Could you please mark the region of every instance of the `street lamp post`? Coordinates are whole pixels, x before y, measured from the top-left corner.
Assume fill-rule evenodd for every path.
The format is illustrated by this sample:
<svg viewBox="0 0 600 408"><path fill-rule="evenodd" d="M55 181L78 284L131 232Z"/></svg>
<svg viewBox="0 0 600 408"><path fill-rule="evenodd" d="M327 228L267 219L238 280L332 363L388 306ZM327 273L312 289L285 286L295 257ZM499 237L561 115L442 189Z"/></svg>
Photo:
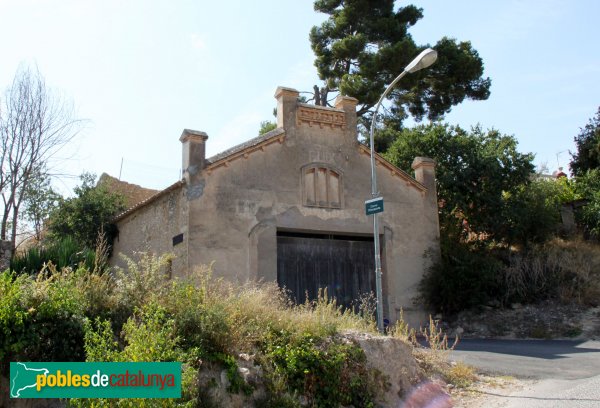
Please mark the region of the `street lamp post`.
<svg viewBox="0 0 600 408"><path fill-rule="evenodd" d="M400 80L404 76L408 73L413 73L421 69L428 67L436 61L437 57L437 52L430 47L423 51L394 79L381 96L376 105L373 115L370 130L370 148L371 170L371 194L373 199L379 196L377 189L377 180L375 168L374 143L374 132L376 119L378 110L382 102L389 92ZM379 332L384 333L383 316L382 277L380 247L378 213L373 213L373 227L375 259L376 290L377 304L377 325Z"/></svg>

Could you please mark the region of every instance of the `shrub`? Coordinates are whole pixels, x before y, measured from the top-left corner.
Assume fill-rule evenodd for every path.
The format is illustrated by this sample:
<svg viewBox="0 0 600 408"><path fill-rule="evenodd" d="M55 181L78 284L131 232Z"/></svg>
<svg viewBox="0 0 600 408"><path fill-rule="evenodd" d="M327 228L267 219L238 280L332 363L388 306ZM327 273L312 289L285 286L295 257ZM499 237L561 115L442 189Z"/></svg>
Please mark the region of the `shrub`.
<svg viewBox="0 0 600 408"><path fill-rule="evenodd" d="M578 195L587 201L587 204L577 212L578 223L583 226L585 233L593 237L600 238L600 169L594 169L586 172L577 177L575 187Z"/></svg>
<svg viewBox="0 0 600 408"><path fill-rule="evenodd" d="M86 248L81 248L74 238L70 237L66 237L47 246L34 246L30 248L24 253L11 258L10 269L19 273L37 274L46 264L51 263L59 270L66 268L76 269L81 265L91 270L97 267L96 251Z"/></svg>
<svg viewBox="0 0 600 408"><path fill-rule="evenodd" d="M557 180L550 180L540 179L521 186L511 194L504 194L504 210L506 222L504 226L504 235L509 246L515 244L525 247L535 243L544 242L554 237L559 232L561 223L560 209L563 203L573 200L575 196L574 189L574 184L565 177Z"/></svg>
<svg viewBox="0 0 600 408"><path fill-rule="evenodd" d="M141 306L150 299L151 296L159 296L163 293L167 286L167 278L170 277L170 270L172 261L174 254L165 254L159 257L154 256L153 254L140 252L136 254L137 259L135 260L121 254L127 266L126 270L118 269L116 273L117 280L116 280L121 302L132 310Z"/></svg>
<svg viewBox="0 0 600 408"><path fill-rule="evenodd" d="M450 383L460 388L466 388L472 385L477 379L476 371L473 367L466 364L463 362L459 361L454 364L450 366L445 375L445 380Z"/></svg>
<svg viewBox="0 0 600 408"><path fill-rule="evenodd" d="M123 327L120 343L112 330L110 322L106 320L96 319L92 325L89 321L86 325L85 346L87 361L142 362L179 361L183 363L182 384L182 398L178 400L130 400L124 399L118 400L118 406L132 407L143 406L159 406L163 407L186 406L192 406L198 392L194 385L195 376L198 366L191 363L190 356L196 353L190 353L181 347L181 342L175 331L175 322L166 310L155 302L151 302L139 309L131 316ZM90 406L113 406L112 400L92 399L85 400L71 400L70 405L83 407Z"/></svg>
<svg viewBox="0 0 600 408"><path fill-rule="evenodd" d="M365 366L366 358L363 351L358 346L351 344L340 344L334 341L320 341L306 334L302 339L294 341L284 336L280 337L266 348L263 365L272 369L266 375L286 379L287 391L292 394L300 394L306 396L309 406L334 407L350 405L364 407L373 406L374 394L373 388L374 384L373 375Z"/></svg>
<svg viewBox="0 0 600 408"><path fill-rule="evenodd" d="M110 248L117 231L116 227L112 222L114 216L125 209L124 199L121 195L110 192L106 184L95 185L95 175L85 173L80 176L81 185L74 188L75 196L61 201L56 209L51 213L48 223L48 234L46 239L50 241L59 240L66 236L72 236L81 247L93 248L95 244L99 233L105 233Z"/></svg>
<svg viewBox="0 0 600 408"><path fill-rule="evenodd" d="M121 334L123 347L119 349L119 344L116 340L109 322L105 320L96 319L94 324L86 323L85 346L88 361L130 361L134 362L153 361L181 361L183 356L180 344L180 340L175 331L175 322L168 314L164 308L155 303L150 303L137 311L134 315L130 317L124 326Z"/></svg>
<svg viewBox="0 0 600 408"><path fill-rule="evenodd" d="M478 125L469 130L438 123L436 124L422 125L397 131L387 128L383 133L392 133L393 143L384 155L392 163L411 174L413 159L418 156L430 157L436 161L436 174L437 190L440 203L439 213L441 228L463 227L463 221L467 221L471 232L479 236L484 236L500 241L507 239L506 218L506 203L502 198L507 194L516 193L522 186L527 184L533 169L533 155L518 152L516 138L493 129L485 131Z"/></svg>
<svg viewBox="0 0 600 408"><path fill-rule="evenodd" d="M458 244L448 240L443 240L441 261L429 269L422 281L420 287L421 296L425 303L435 310L450 314L471 308L492 303L499 305L514 303L533 303L549 299L555 299L565 302L574 302L588 306L600 306L600 246L581 240L566 240L555 238L545 243L538 243L522 249L506 249L501 253L508 254L505 261L500 260L499 252L494 252L486 248L480 249L465 243Z"/></svg>
<svg viewBox="0 0 600 408"><path fill-rule="evenodd" d="M502 262L491 256L484 250L468 243L456 242L449 239L443 239L441 260L435 264L427 271L420 284L420 290L421 296L425 303L435 310L450 314L484 304L501 296L501 273L503 266Z"/></svg>
<svg viewBox="0 0 600 408"><path fill-rule="evenodd" d="M204 360L227 371L230 392L251 394L255 389L239 375L236 356L243 351L256 356L254 361L262 365L267 393L262 403L268 406L298 406L302 398L317 406L371 406L377 387L373 372L367 368L364 354L358 346L341 340L336 334L343 329L375 330L372 318L367 312L362 316L341 308L323 291L317 300L294 306L274 283L236 286L212 277L210 267L203 268L185 279L167 279L170 254L159 258L141 253L137 262L130 261L128 272L122 271L113 276L109 273L96 273L84 267L57 270L51 263L35 276L8 272L0 273L0 359L43 361L182 361L182 399L161 401L143 400L73 400L68 403L74 406L194 406L200 403L200 391L197 373Z"/></svg>
<svg viewBox="0 0 600 408"><path fill-rule="evenodd" d="M24 275L18 276L7 271L0 275L0 358L4 364L9 360L50 361L82 361L85 357L83 345L85 310L86 303L76 285L76 274L68 268L60 272L51 268L48 273L45 269L35 278Z"/></svg>

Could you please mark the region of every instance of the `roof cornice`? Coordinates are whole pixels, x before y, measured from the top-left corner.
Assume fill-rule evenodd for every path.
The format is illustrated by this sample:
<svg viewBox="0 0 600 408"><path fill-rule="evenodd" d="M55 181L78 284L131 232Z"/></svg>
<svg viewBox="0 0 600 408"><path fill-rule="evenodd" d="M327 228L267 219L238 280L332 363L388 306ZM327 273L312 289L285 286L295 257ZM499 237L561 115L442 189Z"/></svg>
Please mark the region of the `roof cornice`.
<svg viewBox="0 0 600 408"><path fill-rule="evenodd" d="M374 156L377 166L381 166L390 171L391 175L399 178L406 182L406 184L415 188L422 192L426 192L427 188L404 171L391 163L379 154L375 152ZM370 157L371 151L368 147L361 143L358 143L358 147L361 153L362 153Z"/></svg>

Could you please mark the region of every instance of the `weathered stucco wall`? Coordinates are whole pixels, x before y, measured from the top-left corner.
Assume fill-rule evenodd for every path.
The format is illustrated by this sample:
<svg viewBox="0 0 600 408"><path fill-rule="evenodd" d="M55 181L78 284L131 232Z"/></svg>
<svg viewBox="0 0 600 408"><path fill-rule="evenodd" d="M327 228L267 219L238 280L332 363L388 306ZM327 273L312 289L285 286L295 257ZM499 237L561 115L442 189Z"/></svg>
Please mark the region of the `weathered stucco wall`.
<svg viewBox="0 0 600 408"><path fill-rule="evenodd" d="M123 254L129 257L133 256L135 252L148 252L160 255L167 253L173 253L176 257L173 262L173 273L184 273L187 269L187 204L183 195L185 191L181 186L177 186L156 199L119 219L117 225L119 232L115 241L111 261L113 265L124 267L125 263L119 254ZM184 239L179 243L173 246L173 238L182 233Z"/></svg>
<svg viewBox="0 0 600 408"><path fill-rule="evenodd" d="M156 253L174 251L180 256L174 267L176 274L182 274L194 266L214 262L214 274L239 283L255 279L277 280L277 231L283 231L372 236L372 217L365 216L364 201L370 198L370 151L356 141L356 99L339 97L335 109L297 103L298 91L279 87L276 94L278 104L278 128L246 145L210 159L204 157L208 136L202 132L185 130L180 140L183 144L184 185L121 219L118 224L120 234L115 246L115 251L127 253L136 250L149 250ZM439 233L434 165L429 159L417 159L413 164L418 182L382 159L378 159L378 188L385 201L385 210L380 216L384 298L384 314L392 321L397 320L401 307L412 324L424 322L426 316L423 307L413 305L419 281L432 259L424 256L430 252L434 258L439 254ZM307 202L306 171L312 167L332 169L339 182L330 188L341 193L333 208L320 208ZM184 233L184 242L173 248L172 237Z"/></svg>
<svg viewBox="0 0 600 408"><path fill-rule="evenodd" d="M190 248L203 248L189 254L190 265L215 262L215 274L239 282L254 279L277 280L277 243L276 234L279 230L372 235L372 218L364 214L364 200L370 198L370 159L367 151L358 144L356 134L355 103L346 99L339 102L337 110L297 104L293 92L289 100L279 104L280 122L286 132L265 142L263 147L223 163L211 163L190 181L189 188L198 191L197 185L202 185L202 194L194 196L190 201ZM385 201L385 212L381 214L380 231L383 241L384 288L387 292L386 315L393 320L397 319L401 307L412 321L423 319L422 308L412 306L418 285L428 261L424 256L427 251L439 248L437 228L437 208L432 209L428 190L396 170L382 165L378 166L378 184ZM341 209L326 209L305 206L303 202L302 168L315 162L335 169L341 174L343 196ZM346 126L329 126L317 121L313 123L299 119L297 113L300 108L306 111L345 114Z"/></svg>

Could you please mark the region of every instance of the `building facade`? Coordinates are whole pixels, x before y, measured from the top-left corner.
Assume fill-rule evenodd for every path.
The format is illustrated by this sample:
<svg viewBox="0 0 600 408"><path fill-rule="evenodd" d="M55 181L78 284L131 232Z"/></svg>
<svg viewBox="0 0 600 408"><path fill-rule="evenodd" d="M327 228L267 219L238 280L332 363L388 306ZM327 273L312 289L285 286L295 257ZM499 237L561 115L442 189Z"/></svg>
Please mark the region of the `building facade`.
<svg viewBox="0 0 600 408"><path fill-rule="evenodd" d="M370 199L370 150L357 141L356 99L342 96L337 98L334 108L309 105L298 102L299 93L294 89L279 87L276 92L278 128L210 158L204 157L209 136L202 132L185 129L181 136L183 178L175 184L132 207L116 218L119 234L115 241L113 253L130 255L133 251L174 252L173 274L183 276L196 266L213 262L214 275L239 283L254 280L276 281L287 289L299 303L308 295L314 298L319 287L326 287L330 296L335 296L341 304L348 306L365 292L374 291L373 230L372 216L365 216L365 200ZM376 155L378 188L385 201L385 211L379 215L385 317L391 321L398 319L401 308L411 323L424 321L425 310L413 301L424 272L439 253L439 229L434 162L426 158L416 158L413 164L414 178Z"/></svg>

